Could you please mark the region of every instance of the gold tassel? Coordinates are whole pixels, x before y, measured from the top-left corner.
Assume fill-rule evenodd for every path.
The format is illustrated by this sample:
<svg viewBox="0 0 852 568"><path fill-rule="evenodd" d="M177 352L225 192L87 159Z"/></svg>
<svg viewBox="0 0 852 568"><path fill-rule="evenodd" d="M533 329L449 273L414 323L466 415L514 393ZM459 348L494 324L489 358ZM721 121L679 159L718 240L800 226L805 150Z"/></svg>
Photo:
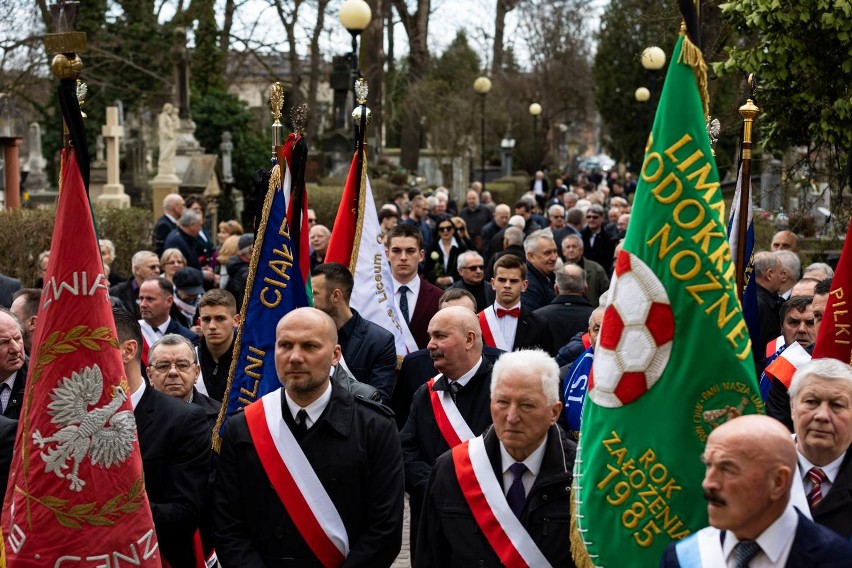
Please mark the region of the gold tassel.
<svg viewBox="0 0 852 568"><path fill-rule="evenodd" d="M705 119L709 118L709 96L707 74L708 70L701 51L691 40L684 30L684 26L682 25L681 32L684 37L682 45L682 50L679 57L679 63L683 63L692 67L698 87L704 113Z"/></svg>
<svg viewBox="0 0 852 568"><path fill-rule="evenodd" d="M576 479L571 489L570 500L571 519L570 526L570 544L573 560L577 568L597 568L589 555L583 537L579 531L579 527L577 522L578 516L578 509L575 502L574 493L579 490L576 485Z"/></svg>

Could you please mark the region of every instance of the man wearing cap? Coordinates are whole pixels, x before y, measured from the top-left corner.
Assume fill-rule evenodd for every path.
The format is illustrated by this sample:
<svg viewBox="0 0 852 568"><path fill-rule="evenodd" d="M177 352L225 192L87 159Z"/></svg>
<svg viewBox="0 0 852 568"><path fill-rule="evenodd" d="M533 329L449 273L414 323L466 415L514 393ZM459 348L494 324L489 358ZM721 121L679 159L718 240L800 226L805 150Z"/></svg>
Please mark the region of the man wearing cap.
<svg viewBox="0 0 852 568"><path fill-rule="evenodd" d="M198 298L204 294L203 279L203 274L200 270L190 267L185 267L173 275L174 293L174 301L170 313L171 317L184 326L191 329L197 325L197 310Z"/></svg>
<svg viewBox="0 0 852 568"><path fill-rule="evenodd" d="M239 312L243 302L243 298L247 281L255 236L253 233L245 233L239 237L238 244L238 253L229 259L226 266L229 277L225 289L233 294L236 300L237 311Z"/></svg>

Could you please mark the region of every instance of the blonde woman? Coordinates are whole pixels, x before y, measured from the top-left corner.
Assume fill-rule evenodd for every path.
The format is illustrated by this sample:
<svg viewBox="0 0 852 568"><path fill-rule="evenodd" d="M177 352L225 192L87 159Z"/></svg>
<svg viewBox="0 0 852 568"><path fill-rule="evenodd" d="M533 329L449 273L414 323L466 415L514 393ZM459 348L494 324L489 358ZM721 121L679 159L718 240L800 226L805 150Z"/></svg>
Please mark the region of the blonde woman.
<svg viewBox="0 0 852 568"><path fill-rule="evenodd" d="M169 248L164 251L160 258L161 272L162 270L160 277L164 279L171 284L173 284L173 277L175 273L186 266L186 259L180 250L176 248Z"/></svg>
<svg viewBox="0 0 852 568"><path fill-rule="evenodd" d="M219 287L223 289L226 287L228 280L227 263L230 258L237 255L239 250L238 244L240 236L236 235L233 235L226 238L221 244L218 253L218 261L217 268L220 278L219 283Z"/></svg>

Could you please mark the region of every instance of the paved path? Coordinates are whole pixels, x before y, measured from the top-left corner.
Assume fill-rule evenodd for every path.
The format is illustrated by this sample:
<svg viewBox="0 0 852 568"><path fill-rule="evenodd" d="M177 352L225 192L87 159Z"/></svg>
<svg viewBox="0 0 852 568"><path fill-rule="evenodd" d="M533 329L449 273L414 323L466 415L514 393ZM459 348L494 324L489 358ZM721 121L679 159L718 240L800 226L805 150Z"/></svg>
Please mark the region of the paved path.
<svg viewBox="0 0 852 568"><path fill-rule="evenodd" d="M410 512L408 499L406 497L404 504L404 517L403 532L402 547L399 555L392 565L392 568L410 568L411 564L409 545L410 519Z"/></svg>

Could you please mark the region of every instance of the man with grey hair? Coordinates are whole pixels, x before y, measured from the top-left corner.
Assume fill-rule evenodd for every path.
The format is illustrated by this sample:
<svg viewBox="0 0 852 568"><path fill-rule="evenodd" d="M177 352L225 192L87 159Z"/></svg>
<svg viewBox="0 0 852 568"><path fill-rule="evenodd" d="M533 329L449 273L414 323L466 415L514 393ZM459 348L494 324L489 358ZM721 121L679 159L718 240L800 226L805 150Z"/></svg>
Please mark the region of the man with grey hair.
<svg viewBox="0 0 852 568"><path fill-rule="evenodd" d="M779 259L781 264L779 294L782 299L787 300L791 297L792 289L799 279L799 275L801 271L801 263L797 254L789 250L778 250L773 252Z"/></svg>
<svg viewBox="0 0 852 568"><path fill-rule="evenodd" d="M583 256L584 250L584 246L582 238L576 235L567 235L561 242L561 246L562 256L566 263L576 264L584 270L587 284L587 288L586 297L594 308L599 305L600 296L609 289L610 284L610 280L604 267L598 263Z"/></svg>
<svg viewBox="0 0 852 568"><path fill-rule="evenodd" d="M201 270L202 266L199 259L198 236L202 229L203 223L202 215L191 208L187 208L183 212L177 222L177 227L171 231L165 241L164 248L178 248L184 256L188 266Z"/></svg>
<svg viewBox="0 0 852 568"><path fill-rule="evenodd" d="M826 263L817 262L809 265L804 269L803 277L807 277L814 278L818 280L823 280L827 278L833 278L834 274L834 270Z"/></svg>
<svg viewBox="0 0 852 568"><path fill-rule="evenodd" d="M762 349L768 341L773 341L780 333L780 312L781 301L777 294L780 288L781 278L780 274L782 268L780 259L774 253L767 251L760 251L754 255L754 275L757 286L757 298L758 314L760 323L761 345L757 348Z"/></svg>
<svg viewBox="0 0 852 568"><path fill-rule="evenodd" d="M585 330L590 316L594 308L585 297L587 287L584 269L571 263L563 265L556 273L556 287L559 294L548 304L533 312L543 319L553 340L554 346L561 347L567 344L574 335Z"/></svg>
<svg viewBox="0 0 852 568"><path fill-rule="evenodd" d="M827 358L812 360L797 371L792 380L789 392L798 458L798 471L814 521L833 530L848 540L852 534L852 452L848 451L852 443L852 367L838 360Z"/></svg>
<svg viewBox="0 0 852 568"><path fill-rule="evenodd" d="M570 530L570 491L576 446L556 424L562 408L558 392L558 368L548 354L539 350L521 351L504 354L495 365L490 386L490 413L494 426L483 434L460 445L438 458L432 471L418 537L419 544L414 565L423 568L466 565L472 559L480 559L483 566L516 565L518 555L527 566L574 566L569 539L565 536ZM496 523L482 520L484 515L474 514L469 504L472 500L485 503ZM510 546L494 546L495 536L509 529L512 537ZM478 530L471 530L471 519L478 525ZM461 462L472 467L457 467Z"/></svg>
<svg viewBox="0 0 852 568"><path fill-rule="evenodd" d="M7 308L0 308L0 414L8 418L18 419L22 408L29 361L25 352L22 327L20 322Z"/></svg>
<svg viewBox="0 0 852 568"><path fill-rule="evenodd" d="M481 311L488 303L486 299L484 276L484 262L482 256L475 251L466 251L459 255L457 261L457 267L461 278L452 284L448 289L457 288L466 290L472 294L476 300L476 304L475 311Z"/></svg>
<svg viewBox="0 0 852 568"><path fill-rule="evenodd" d="M177 226L177 222L185 208L184 199L181 195L173 193L166 195L163 201L163 214L157 221L153 230L153 247L158 257L162 254L166 247L164 245L165 241L169 235Z"/></svg>
<svg viewBox="0 0 852 568"><path fill-rule="evenodd" d="M492 238L506 227L511 216L511 208L506 204L502 203L495 206L492 220L482 228L481 235L484 257L488 258L489 254L495 251L489 251L489 249Z"/></svg>
<svg viewBox="0 0 852 568"><path fill-rule="evenodd" d="M555 297L555 275L556 263L558 258L557 249L552 232L548 229L543 229L532 233L524 240L524 248L527 266L527 272L528 288L523 292L522 301L527 309L534 311L550 303Z"/></svg>
<svg viewBox="0 0 852 568"><path fill-rule="evenodd" d="M565 227L565 210L563 206L558 204L553 204L547 210L549 225L550 230L555 233Z"/></svg>
<svg viewBox="0 0 852 568"><path fill-rule="evenodd" d="M139 289L142 283L149 279L158 277L160 273L159 257L153 251L142 250L137 252L131 257L132 275L128 280L110 288L110 296L118 299L123 307L130 313L135 315L136 319L140 319L141 315L138 303Z"/></svg>
<svg viewBox="0 0 852 568"><path fill-rule="evenodd" d="M499 258L508 255L517 256L523 263L527 257L523 247L524 235L522 228L512 226L508 226L503 234L503 248L491 256L485 271L485 281L489 283L493 275L494 265ZM490 304L493 300L492 290L486 290L486 298Z"/></svg>

